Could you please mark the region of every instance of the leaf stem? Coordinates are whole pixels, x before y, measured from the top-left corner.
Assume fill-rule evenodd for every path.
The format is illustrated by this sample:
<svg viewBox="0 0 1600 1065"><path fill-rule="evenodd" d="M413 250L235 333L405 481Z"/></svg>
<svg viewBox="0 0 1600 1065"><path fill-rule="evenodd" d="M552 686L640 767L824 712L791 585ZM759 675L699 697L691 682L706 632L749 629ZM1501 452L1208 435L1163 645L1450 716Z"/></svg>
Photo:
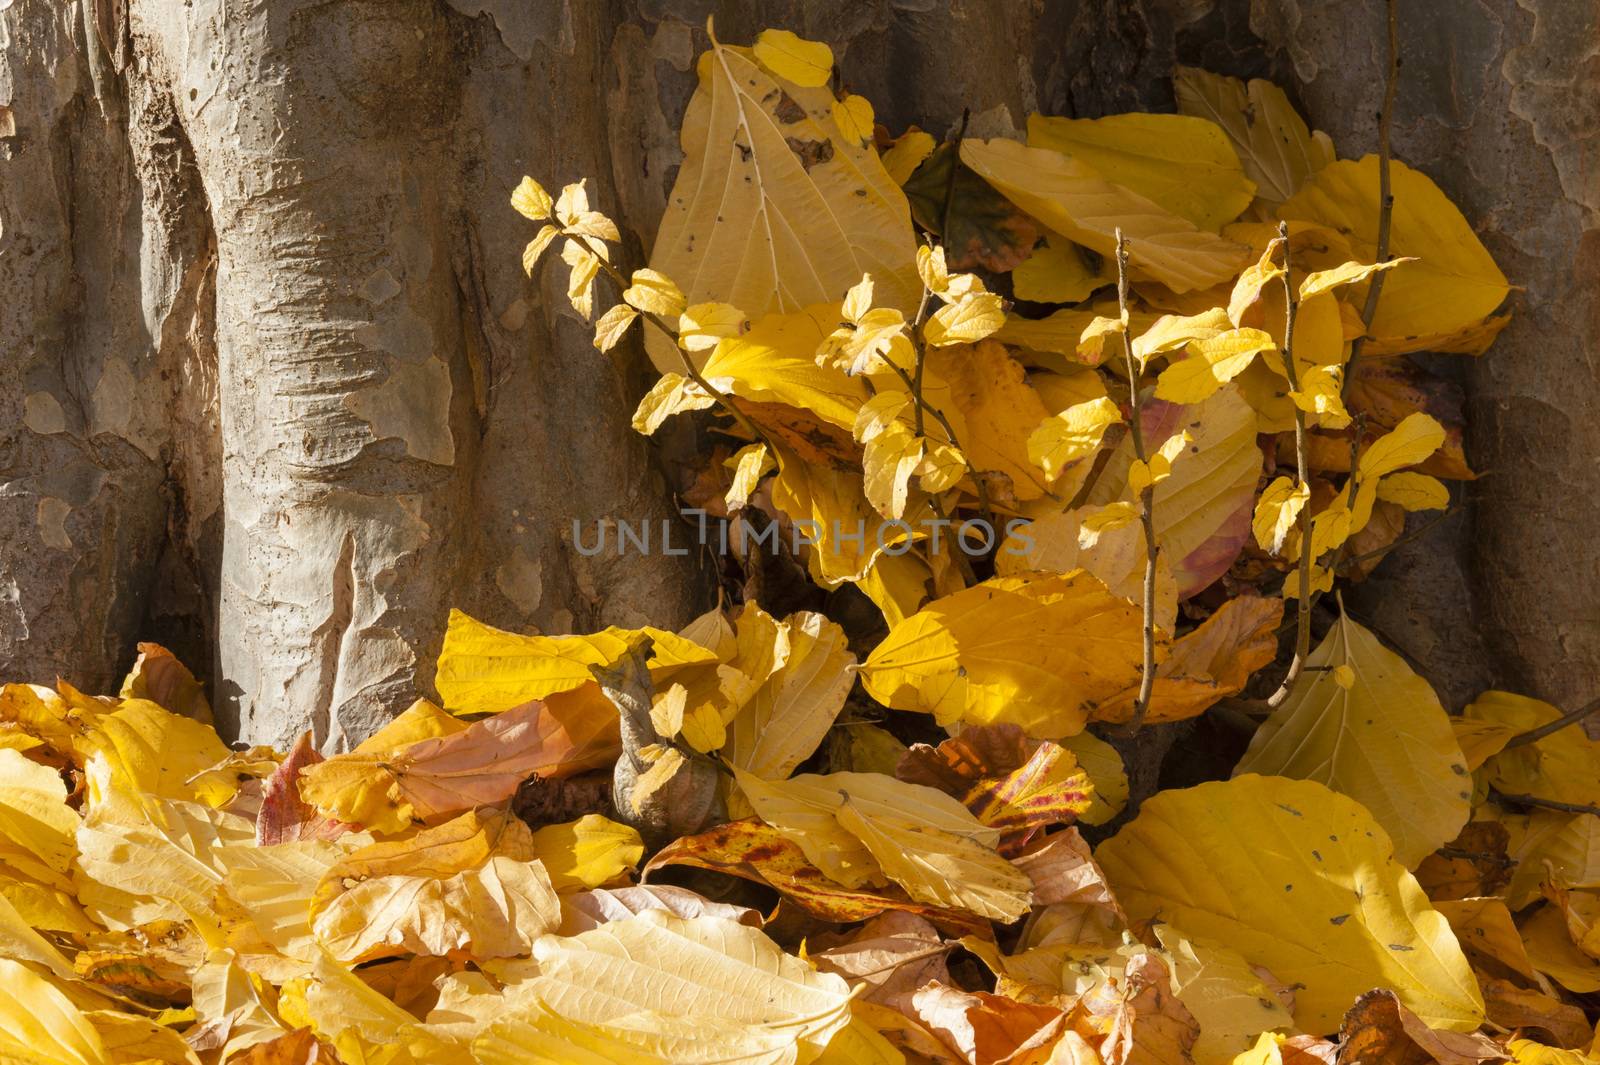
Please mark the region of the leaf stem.
<svg viewBox="0 0 1600 1065"><path fill-rule="evenodd" d="M1142 727L1150 705L1155 677L1155 621L1158 548L1153 515L1154 483L1144 486L1140 493L1141 515L1146 551L1146 561L1143 590L1143 657L1140 687L1127 728L1128 735L1135 734ZM1135 457L1141 463L1148 462L1142 428L1143 401L1140 388L1141 373L1133 353L1128 327L1128 250L1122 231L1118 226L1116 234L1117 284L1120 317L1123 324L1122 343L1130 390L1131 417L1128 423Z"/></svg>

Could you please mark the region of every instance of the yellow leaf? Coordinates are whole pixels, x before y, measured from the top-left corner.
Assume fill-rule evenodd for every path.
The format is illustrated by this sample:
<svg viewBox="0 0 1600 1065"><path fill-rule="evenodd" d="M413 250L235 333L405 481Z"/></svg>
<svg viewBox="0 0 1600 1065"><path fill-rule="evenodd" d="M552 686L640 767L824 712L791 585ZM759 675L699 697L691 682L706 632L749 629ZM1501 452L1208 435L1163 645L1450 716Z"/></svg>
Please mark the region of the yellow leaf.
<svg viewBox="0 0 1600 1065"><path fill-rule="evenodd" d="M957 302L947 304L934 313L924 325L923 334L926 343L934 347L943 347L955 344L972 343L986 338L1001 328L1005 320L1002 299L997 295L985 292L971 293Z"/></svg>
<svg viewBox="0 0 1600 1065"><path fill-rule="evenodd" d="M1592 1065L1594 1058L1577 1050L1562 1049L1539 1044L1527 1038L1513 1038L1506 1043L1506 1050L1510 1055L1510 1065Z"/></svg>
<svg viewBox="0 0 1600 1065"><path fill-rule="evenodd" d="M1374 481L1404 467L1421 463L1444 443L1446 434L1439 422L1425 413L1416 412L1407 416L1395 428L1366 447L1362 452L1358 461L1358 477L1365 481Z"/></svg>
<svg viewBox="0 0 1600 1065"><path fill-rule="evenodd" d="M1045 243L1035 248L1031 255L1012 271L1013 290L1017 299L1055 303L1075 303L1088 299L1094 291L1115 281L1114 269L1105 257L1091 253L1058 234L1046 233Z"/></svg>
<svg viewBox="0 0 1600 1065"><path fill-rule="evenodd" d="M1189 356L1173 362L1159 376L1155 393L1157 398L1171 402L1191 404L1201 402L1217 392L1222 386L1243 372L1261 351L1275 350L1276 345L1271 336L1262 330L1249 328L1231 330L1206 339L1193 341L1188 346Z"/></svg>
<svg viewBox="0 0 1600 1065"><path fill-rule="evenodd" d="M530 177L524 176L510 198L514 209L532 221L542 221L551 217L553 202L551 196L540 184Z"/></svg>
<svg viewBox="0 0 1600 1065"><path fill-rule="evenodd" d="M937 144L932 136L919 128L911 127L895 141L893 145L882 154L882 163L895 184L903 186L918 166L932 154Z"/></svg>
<svg viewBox="0 0 1600 1065"><path fill-rule="evenodd" d="M993 851L969 838L932 828L909 817L890 814L868 817L853 794L843 802L836 814L840 825L863 842L889 877L902 886L913 899L935 905L963 909L1002 923L1013 922L1030 911L1032 881L1022 872Z"/></svg>
<svg viewBox="0 0 1600 1065"><path fill-rule="evenodd" d="M1470 779L1447 714L1429 684L1358 623L1343 615L1311 655L1287 698L1257 731L1234 774L1257 773L1318 781L1363 803L1393 841L1396 861L1408 868L1455 837L1471 812ZM1332 671L1347 665L1354 675L1351 687L1341 686Z"/></svg>
<svg viewBox="0 0 1600 1065"><path fill-rule="evenodd" d="M1491 784L1503 793L1585 805L1600 805L1600 742L1592 741L1581 726L1560 729L1531 743L1500 751L1484 765ZM1501 691L1488 691L1482 694L1463 711L1465 718L1507 726L1515 734L1531 731L1562 716L1558 708L1539 700Z"/></svg>
<svg viewBox="0 0 1600 1065"><path fill-rule="evenodd" d="M172 713L146 699L125 700L116 711L100 719L88 742L89 749L102 753L111 772L105 784L136 796L209 801L211 793L197 795L187 782L229 756L229 751L210 726ZM222 802L232 793L223 791Z"/></svg>
<svg viewBox="0 0 1600 1065"><path fill-rule="evenodd" d="M583 686L591 681L590 666L613 664L626 652L629 638L642 631L653 640L652 675L660 677L677 667L715 661L715 653L672 633L652 628L629 630L612 627L588 635L528 636L499 630L475 620L460 611L451 610L435 681L439 694L452 712L459 714L503 711L527 702Z"/></svg>
<svg viewBox="0 0 1600 1065"><path fill-rule="evenodd" d="M1093 704L1127 686L1138 676L1143 656L1140 612L1084 571L1069 574L995 578L938 600L891 629L860 668L867 693L890 708L932 713L941 724L1011 722L1040 737L1068 736L1081 731Z"/></svg>
<svg viewBox="0 0 1600 1065"><path fill-rule="evenodd" d="M52 983L16 961L0 958L0 1059L15 1065L112 1065L101 1038L87 1017Z"/></svg>
<svg viewBox="0 0 1600 1065"><path fill-rule="evenodd" d="M759 34L752 50L756 59L770 72L802 87L818 87L827 84L833 68L832 50L825 43L806 40L789 31L780 29L766 29Z"/></svg>
<svg viewBox="0 0 1600 1065"><path fill-rule="evenodd" d="M1078 544L1080 551L1090 551L1100 545L1105 534L1129 527L1141 518L1142 512L1140 505L1131 501L1116 501L1099 507L1081 508L1080 513Z"/></svg>
<svg viewBox="0 0 1600 1065"><path fill-rule="evenodd" d="M685 743L698 752L707 753L721 748L726 742L726 726L721 715L714 706L700 705L688 710L683 722L681 735Z"/></svg>
<svg viewBox="0 0 1600 1065"><path fill-rule="evenodd" d="M702 302L688 306L679 316L679 346L690 353L714 349L721 340L736 337L744 331L747 319L744 312L732 304L721 302Z"/></svg>
<svg viewBox="0 0 1600 1065"><path fill-rule="evenodd" d="M800 1061L817 1054L850 1019L848 986L842 977L816 972L808 963L784 953L761 932L730 920L711 916L683 919L656 909L570 937L545 937L534 946L537 974L523 984L551 1013L579 1025L625 1027L625 1034L642 1049L674 1062L783 1059L744 1054L752 1038L766 1045L767 1054L800 1053ZM666 1032L684 1041L675 1046L656 1041L669 1018L692 1018L692 1023ZM513 1019L479 1039L477 1047L523 1022ZM484 1063L524 1060L507 1055L499 1058L478 1052ZM697 1040L700 1052L684 1052ZM602 1060L650 1060L632 1056Z"/></svg>
<svg viewBox="0 0 1600 1065"><path fill-rule="evenodd" d="M588 814L576 821L542 827L532 834L532 847L557 891L599 887L616 879L625 872L636 867L643 854L643 844L637 830L595 814Z"/></svg>
<svg viewBox="0 0 1600 1065"><path fill-rule="evenodd" d="M1448 488L1436 478L1412 471L1403 471L1387 475L1377 484L1377 500L1395 503L1408 511L1432 509L1447 509L1450 503L1450 494Z"/></svg>
<svg viewBox="0 0 1600 1065"><path fill-rule="evenodd" d="M775 467L775 463L764 442L745 446L727 461L734 470L734 476L725 498L725 503L729 511L741 509L748 504L749 498L764 475Z"/></svg>
<svg viewBox="0 0 1600 1065"><path fill-rule="evenodd" d="M208 725L213 723L212 711L203 693L203 687L190 671L170 651L158 644L143 642L138 644L139 654L132 669L124 679L118 696L123 699L147 699L172 712Z"/></svg>
<svg viewBox="0 0 1600 1065"><path fill-rule="evenodd" d="M826 48L773 29L762 37L756 52L713 42L697 63L699 85L684 114L681 137L685 155L653 246L649 267L677 280L691 304L716 301L740 306L754 321L772 312L793 313L815 304L835 302L869 270L875 275L879 305L912 313L921 294L914 263L915 243L907 200L872 148L837 126L831 93L823 86L832 60ZM647 335L647 349L658 370L668 373L678 360L664 339Z"/></svg>
<svg viewBox="0 0 1600 1065"><path fill-rule="evenodd" d="M601 352L607 352L617 344L638 315L631 307L619 304L606 311L596 323L593 345Z"/></svg>
<svg viewBox="0 0 1600 1065"><path fill-rule="evenodd" d="M685 297L670 277L651 269L640 269L633 272L630 286L623 291L622 296L626 303L641 312L651 313L669 319L683 314L686 309Z"/></svg>
<svg viewBox="0 0 1600 1065"><path fill-rule="evenodd" d="M254 839L253 825L245 819L195 803L166 799L149 799L140 808L122 799L92 805L77 833L80 897L93 910L101 908L101 923L136 924L183 915L206 931L215 925L214 895L224 876L218 850ZM88 890L96 887L113 889L111 897ZM91 771L97 771L98 758L91 762Z"/></svg>
<svg viewBox="0 0 1600 1065"><path fill-rule="evenodd" d="M1059 478L1066 467L1098 450L1106 430L1112 425L1122 421L1121 411L1115 402L1108 398L1100 398L1075 405L1040 423L1028 438L1029 459L1042 469L1050 482Z"/></svg>
<svg viewBox="0 0 1600 1065"><path fill-rule="evenodd" d="M662 376L641 401L632 419L632 428L641 434L652 435L670 416L688 411L706 409L715 405L716 400L697 383L682 374L669 373Z"/></svg>
<svg viewBox="0 0 1600 1065"><path fill-rule="evenodd" d="M593 316L593 283L600 269L600 260L586 245L574 240L569 240L563 245L561 258L570 268L567 295L571 305L586 322Z"/></svg>
<svg viewBox="0 0 1600 1065"><path fill-rule="evenodd" d="M1188 939L1168 925L1157 924L1155 932L1171 960L1174 993L1199 1023L1199 1036L1193 1048L1194 1061L1223 1062L1249 1049L1259 1034L1276 1029L1293 1029L1293 1017L1242 956L1223 943L1198 939Z"/></svg>
<svg viewBox="0 0 1600 1065"><path fill-rule="evenodd" d="M1001 343L985 339L972 346L950 347L928 352L924 395L950 419L966 450L964 459L977 471L997 471L1009 477L1015 498L1024 501L1040 498L1047 486L1031 463L1030 436L1048 414L1042 400L1028 382L1026 372ZM934 400L934 388L948 386L948 399Z"/></svg>
<svg viewBox="0 0 1600 1065"><path fill-rule="evenodd" d="M522 254L522 263L525 273L531 277L532 271L538 260L554 239L562 234L560 229L552 225L545 225L539 230L534 239L526 245Z"/></svg>
<svg viewBox="0 0 1600 1065"><path fill-rule="evenodd" d="M849 94L843 98L835 100L833 104L833 119L840 132L841 136L856 143L864 145L872 141L874 133L874 113L871 103L864 96Z"/></svg>
<svg viewBox="0 0 1600 1065"><path fill-rule="evenodd" d="M1124 808L1129 796L1129 783L1122 757L1115 748L1092 733L1086 731L1074 736L1060 738L1056 742L1074 754L1080 767L1088 773L1093 784L1090 808L1078 817L1082 823L1093 825L1105 825Z"/></svg>
<svg viewBox="0 0 1600 1065"><path fill-rule="evenodd" d="M1255 196L1255 184L1247 178L1226 133L1214 123L1185 115L1130 113L1091 119L1072 119L1032 114L1028 120L1028 145L1054 150L1088 165L1105 178L1150 200L1204 230L1216 231L1242 213Z"/></svg>
<svg viewBox="0 0 1600 1065"><path fill-rule="evenodd" d="M854 683L855 656L849 651L843 629L820 613L800 612L785 620L790 651L782 666L766 678L732 722L722 756L733 766L765 779L783 779L813 753L834 723Z"/></svg>
<svg viewBox="0 0 1600 1065"><path fill-rule="evenodd" d="M1162 315L1133 341L1132 351L1141 368L1155 355L1175 350L1196 341L1209 340L1231 330L1231 323L1223 308L1212 308L1191 316Z"/></svg>
<svg viewBox="0 0 1600 1065"><path fill-rule="evenodd" d="M922 490L929 493L941 493L955 487L967 472L969 467L967 458L960 450L949 444L933 442L928 444L923 459L916 470Z"/></svg>
<svg viewBox="0 0 1600 1065"><path fill-rule="evenodd" d="M1139 194L1105 180L1087 164L1047 149L1031 148L1014 141L966 139L961 143L961 160L1007 198L1051 229L1105 256L1116 253L1116 229L1124 230L1131 269L1180 293L1208 287L1232 277L1247 264L1248 249L1197 227Z"/></svg>
<svg viewBox="0 0 1600 1065"><path fill-rule="evenodd" d="M1160 554L1170 562L1181 599L1191 596L1223 575L1249 539L1254 493L1264 462L1257 441L1257 418L1232 383L1197 405L1176 405L1157 400L1145 403L1143 434L1146 447L1155 447L1182 431L1191 432L1190 452L1154 490L1154 518ZM1127 497L1127 474L1134 456L1131 439L1124 439L1116 448L1088 497L1090 505L1101 505Z"/></svg>
<svg viewBox="0 0 1600 1065"><path fill-rule="evenodd" d="M1386 279L1370 332L1374 336L1394 341L1431 334L1451 334L1488 318L1509 294L1508 282L1461 213L1427 176L1396 161L1391 163L1393 204L1389 254L1415 259L1395 268ZM1375 260L1379 214L1378 157L1369 154L1359 161L1338 161L1322 169L1280 209L1280 217L1324 224L1348 236L1356 258ZM1403 351L1421 350L1401 344Z"/></svg>
<svg viewBox="0 0 1600 1065"><path fill-rule="evenodd" d="M1401 258L1375 264L1347 262L1330 269L1314 271L1304 277L1299 284L1299 293L1301 301L1307 301L1336 287L1365 281L1375 274L1415 260Z"/></svg>
<svg viewBox="0 0 1600 1065"><path fill-rule="evenodd" d="M1310 497L1310 485L1297 483L1289 476L1279 476L1264 490L1258 500L1251 528L1259 545L1272 554L1281 554L1285 539L1296 524L1299 515Z"/></svg>
<svg viewBox="0 0 1600 1065"><path fill-rule="evenodd" d="M1273 205L1292 197L1309 176L1336 159L1333 146L1326 134L1310 132L1281 89L1266 80L1253 79L1247 84L1238 79L1214 74L1198 68L1179 66L1173 78L1179 112L1213 121L1222 129L1234 146L1245 174L1256 186L1256 197Z"/></svg>
<svg viewBox="0 0 1600 1065"><path fill-rule="evenodd" d="M340 960L352 962L404 952L440 957L461 950L483 959L526 954L535 938L559 926L561 908L543 865L495 856L479 867L442 879L401 875L374 877L341 894L316 915L313 926L317 938Z"/></svg>
<svg viewBox="0 0 1600 1065"><path fill-rule="evenodd" d="M1335 1030L1353 998L1377 986L1392 988L1405 1005L1433 1027L1469 1032L1483 1023L1483 1002L1474 976L1445 918L1433 910L1414 878L1390 858L1387 834L1360 804L1315 782L1247 775L1186 789L1161 791L1145 802L1136 818L1098 848L1095 855L1132 920L1155 916L1185 935L1221 942L1295 989L1294 1019L1300 1028L1317 1033Z"/></svg>
<svg viewBox="0 0 1600 1065"><path fill-rule="evenodd" d="M804 409L822 421L847 430L853 428L858 410L869 394L862 382L836 369L817 364L816 353L838 318L838 304L811 306L803 312L790 315L769 315L757 321L746 334L720 342L702 369L710 383L723 391L754 402L783 404Z"/></svg>
<svg viewBox="0 0 1600 1065"><path fill-rule="evenodd" d="M865 444L863 456L863 486L868 500L883 518L902 519L907 506L910 479L923 458L924 444L912 429L896 421Z"/></svg>
<svg viewBox="0 0 1600 1065"><path fill-rule="evenodd" d="M66 804L67 792L59 772L34 762L15 750L0 748L0 862L40 882L65 890L71 890L71 872L76 854L75 834L80 826L79 815Z"/></svg>
<svg viewBox="0 0 1600 1065"><path fill-rule="evenodd" d="M310 903L317 886L330 869L349 852L371 842L371 837L363 833L342 836L337 842L321 840L297 840L269 846L229 846L216 853L224 871L223 889L245 912L260 940L286 957L302 961L308 969L318 952L311 925Z"/></svg>
<svg viewBox="0 0 1600 1065"><path fill-rule="evenodd" d="M1574 814L1536 809L1529 818L1526 829L1517 836L1509 854L1518 864L1510 881L1503 890L1511 908L1520 910L1539 897L1541 884L1547 876L1576 887L1600 887L1600 816L1589 814Z"/></svg>
<svg viewBox="0 0 1600 1065"><path fill-rule="evenodd" d="M1011 532L995 556L996 573L1001 576L1015 576L1034 571L1065 573L1082 568L1103 582L1112 593L1142 607L1146 554L1142 528L1137 524L1138 512L1134 504L1109 508L1082 508L1049 515ZM1177 587L1163 554L1158 554L1157 567L1156 626L1171 631L1176 621ZM1090 545L1083 547L1080 524L1087 517L1093 530Z"/></svg>

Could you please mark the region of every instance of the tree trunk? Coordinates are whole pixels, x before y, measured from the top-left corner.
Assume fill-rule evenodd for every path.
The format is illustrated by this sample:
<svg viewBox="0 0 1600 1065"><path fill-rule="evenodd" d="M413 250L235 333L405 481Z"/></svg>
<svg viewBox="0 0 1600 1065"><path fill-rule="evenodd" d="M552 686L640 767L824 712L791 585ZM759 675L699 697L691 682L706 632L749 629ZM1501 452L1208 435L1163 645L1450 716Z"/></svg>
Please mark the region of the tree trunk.
<svg viewBox="0 0 1600 1065"><path fill-rule="evenodd" d="M683 621L706 596L695 558L573 551L573 522L672 520L672 495L627 419L645 383L639 351L599 357L554 274L521 275L519 247L531 234L506 205L522 173L554 185L588 176L591 201L620 219L632 259L642 262L681 157L676 135L709 14L729 42L776 24L832 44L845 84L873 100L881 123L946 132L969 107L978 129L1020 126L1029 111L1083 115L1172 105L1167 78L1174 60L1290 81L1346 156L1372 149L1383 58L1381 0L1322 9L1289 1L765 0L758 4L675 0L13 0L0 18L0 636L0 677L110 687L143 637L164 640L207 675L224 732L280 745L308 726L326 748L347 747L430 685L448 607L524 632ZM1568 91L1597 23L1592 2L1486 0L1473 8L1421 0L1407 6L1396 150L1455 196L1523 293L1517 321L1468 377L1478 483L1469 519L1416 544L1409 564L1362 607L1456 702L1491 682L1566 699L1600 686L1594 554L1575 535L1597 514L1592 407L1596 184L1580 153L1595 131L1595 92Z"/></svg>

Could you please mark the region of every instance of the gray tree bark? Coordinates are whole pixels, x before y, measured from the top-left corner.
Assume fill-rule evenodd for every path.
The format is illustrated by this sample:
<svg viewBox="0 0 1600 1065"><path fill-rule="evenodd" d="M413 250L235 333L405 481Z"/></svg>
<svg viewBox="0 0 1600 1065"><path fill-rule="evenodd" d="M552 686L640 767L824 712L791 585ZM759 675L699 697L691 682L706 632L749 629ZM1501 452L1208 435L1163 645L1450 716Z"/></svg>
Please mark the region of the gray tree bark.
<svg viewBox="0 0 1600 1065"><path fill-rule="evenodd" d="M676 135L709 14L730 42L776 24L832 44L844 82L874 101L881 123L946 132L969 106L981 122L1020 125L1029 111L1084 115L1172 106L1167 77L1175 61L1288 82L1347 156L1372 149L1383 59L1381 0L1319 8L1289 0L922 0L709 2L690 0L12 0L0 13L0 678L111 686L141 637L164 640L208 677L224 732L278 744L310 726L326 747L345 747L426 690L449 606L523 632L682 621L704 596L693 558L578 555L571 522L671 518L671 494L626 420L645 382L636 350L617 363L597 356L554 276L522 277L517 255L530 233L506 205L523 172L552 185L588 176L592 201L616 215L641 262L681 157ZM1452 538L1421 541L1362 606L1456 703L1492 682L1563 700L1600 688L1599 568L1585 538L1600 510L1594 455L1595 209L1595 2L1402 0L1405 58L1395 149L1454 195L1523 293L1518 319L1487 358L1470 367L1473 461L1489 471Z"/></svg>

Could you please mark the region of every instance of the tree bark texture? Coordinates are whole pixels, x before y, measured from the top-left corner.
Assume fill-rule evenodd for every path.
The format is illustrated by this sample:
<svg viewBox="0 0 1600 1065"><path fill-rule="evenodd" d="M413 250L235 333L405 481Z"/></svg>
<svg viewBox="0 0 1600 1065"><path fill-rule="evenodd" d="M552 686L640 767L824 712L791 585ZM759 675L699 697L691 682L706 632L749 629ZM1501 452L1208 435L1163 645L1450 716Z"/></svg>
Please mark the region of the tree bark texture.
<svg viewBox="0 0 1600 1065"><path fill-rule="evenodd" d="M638 351L603 359L565 300L560 270L523 277L518 252L532 231L508 210L507 195L524 172L551 186L587 176L592 202L619 218L633 261L642 263L681 157L676 135L710 14L722 39L741 43L771 24L831 43L845 84L873 100L881 123L946 132L968 107L980 133L1021 125L1030 111L1087 116L1172 105L1167 77L1175 61L1284 82L1348 157L1374 149L1384 61L1382 0L1318 6L1291 0L760 0L0 0L0 677L109 687L143 638L165 641L206 675L224 732L280 745L308 726L327 749L345 748L429 688L448 607L524 632L683 621L705 596L695 558L577 553L572 522L673 520L671 493L627 419L646 381ZM1489 473L1470 490L1471 510L1409 548L1357 605L1458 704L1491 682L1566 701L1600 690L1600 556L1587 541L1600 516L1595 409L1597 40L1597 0L1401 0L1404 60L1394 148L1454 197L1517 285L1518 317L1486 359L1456 369L1469 393L1472 460Z"/></svg>

